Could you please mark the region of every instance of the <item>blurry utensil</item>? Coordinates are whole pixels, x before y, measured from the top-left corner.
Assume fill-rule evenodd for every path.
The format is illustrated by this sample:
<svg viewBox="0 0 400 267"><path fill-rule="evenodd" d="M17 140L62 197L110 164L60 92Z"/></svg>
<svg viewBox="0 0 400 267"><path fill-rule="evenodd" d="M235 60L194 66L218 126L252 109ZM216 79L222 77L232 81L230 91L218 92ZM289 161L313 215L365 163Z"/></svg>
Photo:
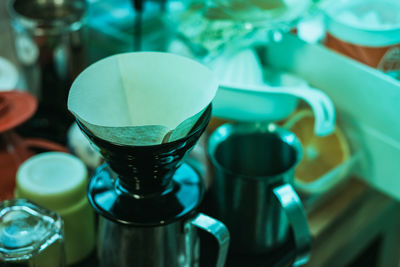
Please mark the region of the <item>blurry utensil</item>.
<svg viewBox="0 0 400 267"><path fill-rule="evenodd" d="M39 102L38 110L32 118L25 124L20 132L27 137L32 135L65 144L66 138L65 133L73 119L67 111L66 105L69 86L86 64L86 33L85 20L86 4L85 0L47 0L43 1L37 0L28 1L20 0L8 0L6 5L12 28L14 49L21 75L26 84L26 89L36 97Z"/></svg>
<svg viewBox="0 0 400 267"><path fill-rule="evenodd" d="M141 49L141 40L142 34L141 30L142 26L142 17L144 0L131 0L135 13L134 28L134 34L133 39L134 37L133 44L133 51L140 51Z"/></svg>
<svg viewBox="0 0 400 267"><path fill-rule="evenodd" d="M36 153L36 151L66 151L66 148L60 145L47 140L35 138L21 138L14 130L15 128L22 124L32 116L36 110L37 106L37 101L34 96L27 92L14 90L12 91L8 91L0 92L0 172L1 176L0 183L0 200L12 198L15 185L15 178L18 167L24 161Z"/></svg>
<svg viewBox="0 0 400 267"><path fill-rule="evenodd" d="M15 89L17 85L19 80L19 76L18 72L16 68L11 62L4 58L0 57L0 91L6 91Z"/></svg>
<svg viewBox="0 0 400 267"><path fill-rule="evenodd" d="M272 29L282 29L287 30L298 20L307 13L313 1L307 0L295 1L273 0L266 1L260 0L213 0L214 3L230 16L234 20L244 22L255 26L256 27L260 27Z"/></svg>
<svg viewBox="0 0 400 267"><path fill-rule="evenodd" d="M326 94L316 89L306 86L276 87L264 85L232 84L224 83L219 86L217 94L214 100L214 114L218 117L243 121L270 120L276 120L283 119L293 111L296 106L298 97L310 105L314 113L316 119L314 128L317 135L327 135L333 132L335 124L335 111L333 103Z"/></svg>

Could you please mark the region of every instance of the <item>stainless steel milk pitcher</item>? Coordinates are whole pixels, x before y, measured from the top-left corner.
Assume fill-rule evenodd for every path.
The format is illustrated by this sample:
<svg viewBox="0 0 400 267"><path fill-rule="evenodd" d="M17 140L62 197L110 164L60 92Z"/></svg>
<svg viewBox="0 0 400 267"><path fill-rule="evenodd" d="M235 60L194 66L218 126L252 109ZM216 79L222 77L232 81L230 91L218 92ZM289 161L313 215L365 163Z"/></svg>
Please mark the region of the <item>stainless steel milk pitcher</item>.
<svg viewBox="0 0 400 267"><path fill-rule="evenodd" d="M216 218L222 221L229 228L231 235L231 247L234 252L253 254L260 254L267 253L287 241L290 226L293 230L295 243L297 253L295 265L301 265L308 260L311 240L305 213L300 200L290 183L293 179L295 167L301 158L302 152L300 143L294 134L272 124L256 123L254 124L226 124L221 126L210 136L208 144L208 153L214 168L214 179L211 188L213 206L216 210Z"/></svg>

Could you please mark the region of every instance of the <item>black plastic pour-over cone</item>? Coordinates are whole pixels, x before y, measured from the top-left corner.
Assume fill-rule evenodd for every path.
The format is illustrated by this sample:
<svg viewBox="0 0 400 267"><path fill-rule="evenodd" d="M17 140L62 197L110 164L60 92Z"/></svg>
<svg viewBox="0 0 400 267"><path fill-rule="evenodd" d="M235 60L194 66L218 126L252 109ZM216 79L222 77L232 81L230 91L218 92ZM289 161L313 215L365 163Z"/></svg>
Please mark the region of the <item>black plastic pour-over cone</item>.
<svg viewBox="0 0 400 267"><path fill-rule="evenodd" d="M106 163L98 169L90 181L88 191L89 200L96 211L107 218L120 223L139 226L152 226L165 224L194 214L203 196L203 186L200 176L188 165L181 161L185 155L196 143L206 128L211 116L211 106L210 104L189 134L185 137L175 141L158 145L144 146L120 145L99 138L90 131L77 119L78 124L83 133L89 138L103 156Z"/></svg>

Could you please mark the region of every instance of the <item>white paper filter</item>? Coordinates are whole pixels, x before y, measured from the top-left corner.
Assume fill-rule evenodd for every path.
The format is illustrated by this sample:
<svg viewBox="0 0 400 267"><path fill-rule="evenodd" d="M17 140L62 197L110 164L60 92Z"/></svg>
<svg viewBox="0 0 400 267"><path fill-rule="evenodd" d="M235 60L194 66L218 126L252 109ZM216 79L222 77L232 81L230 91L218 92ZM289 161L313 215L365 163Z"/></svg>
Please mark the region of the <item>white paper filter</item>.
<svg viewBox="0 0 400 267"><path fill-rule="evenodd" d="M69 93L68 108L82 123L98 137L116 143L130 145L152 145L175 140L185 136L189 132L203 112L215 96L218 86L217 79L209 69L197 62L187 58L169 53L149 52L138 52L121 54L109 57L99 61L90 66L81 73L73 83Z"/></svg>

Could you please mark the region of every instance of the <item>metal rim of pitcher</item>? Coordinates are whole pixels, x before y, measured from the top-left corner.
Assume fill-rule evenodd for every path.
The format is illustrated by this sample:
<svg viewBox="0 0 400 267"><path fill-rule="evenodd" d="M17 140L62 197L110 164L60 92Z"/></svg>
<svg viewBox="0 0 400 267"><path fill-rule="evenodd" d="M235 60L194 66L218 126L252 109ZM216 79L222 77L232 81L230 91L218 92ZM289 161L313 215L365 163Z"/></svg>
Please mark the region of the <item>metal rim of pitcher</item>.
<svg viewBox="0 0 400 267"><path fill-rule="evenodd" d="M214 155L219 144L234 134L266 133L273 134L279 137L279 139L294 148L296 155L296 159L288 169L283 172L292 171L302 159L302 146L299 140L295 134L270 122L258 122L256 123L227 123L220 126L209 136L207 147L207 152L210 159L214 165L228 174L231 174L234 179L239 179L244 176L248 179L259 180L263 180L266 178L276 178L279 182L279 175L274 174L268 175L252 175L240 174L240 178L231 170L224 167L214 156Z"/></svg>
<svg viewBox="0 0 400 267"><path fill-rule="evenodd" d="M56 19L51 21L42 19L33 18L22 14L17 11L14 7L15 3L21 0L7 0L6 7L7 11L11 18L13 27L17 28L21 28L29 31L33 34L39 36L55 34L59 34L64 32L75 31L79 30L83 26L84 22L86 3L85 1L74 2L73 7L81 12L75 19L71 20ZM69 2L64 0L59 5L63 5Z"/></svg>

